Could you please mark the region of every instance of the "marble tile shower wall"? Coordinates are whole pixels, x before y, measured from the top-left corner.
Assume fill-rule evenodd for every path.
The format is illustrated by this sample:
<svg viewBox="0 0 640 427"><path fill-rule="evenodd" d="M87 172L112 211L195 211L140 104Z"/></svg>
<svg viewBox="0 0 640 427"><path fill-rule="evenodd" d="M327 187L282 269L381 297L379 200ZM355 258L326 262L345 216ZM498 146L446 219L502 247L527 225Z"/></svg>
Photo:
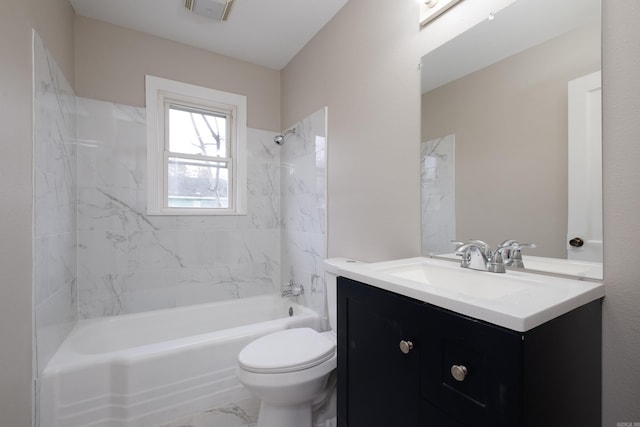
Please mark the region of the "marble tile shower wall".
<svg viewBox="0 0 640 427"><path fill-rule="evenodd" d="M422 228L421 239L421 253L426 255L450 253L454 251L451 241L456 239L455 214L455 136L454 134L421 143L421 219Z"/></svg>
<svg viewBox="0 0 640 427"><path fill-rule="evenodd" d="M306 293L302 298L305 304L320 313L325 313L324 295L325 287L323 261L326 256L326 221L325 217L326 207L326 131L327 109L323 108L295 125L296 133L287 135L285 142L281 147L281 165L282 251L282 276L285 281L292 280L303 284Z"/></svg>
<svg viewBox="0 0 640 427"><path fill-rule="evenodd" d="M248 129L248 216L197 217L187 216L146 216L146 152L145 109L92 100L78 98L78 137L81 142L78 148L78 255L79 311L82 318L114 315L243 297L274 292L280 283L280 159L277 146L273 142L274 133L252 129Z"/></svg>
<svg viewBox="0 0 640 427"><path fill-rule="evenodd" d="M34 298L37 371L39 375L73 326L77 319L76 231L77 227L76 202L76 179L75 110L75 94L38 35L34 33L34 218L34 271Z"/></svg>

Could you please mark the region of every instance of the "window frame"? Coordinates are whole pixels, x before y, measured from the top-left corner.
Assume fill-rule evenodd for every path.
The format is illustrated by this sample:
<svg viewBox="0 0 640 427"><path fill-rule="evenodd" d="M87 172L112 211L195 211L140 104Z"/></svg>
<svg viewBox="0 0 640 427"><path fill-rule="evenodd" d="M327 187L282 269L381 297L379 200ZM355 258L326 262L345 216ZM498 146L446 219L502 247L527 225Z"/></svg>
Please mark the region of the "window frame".
<svg viewBox="0 0 640 427"><path fill-rule="evenodd" d="M246 96L221 91L157 77L146 74L145 80L147 123L147 215L247 215L247 161L246 138L247 133L246 118ZM230 123L227 127L228 158L219 158L229 162L229 208L170 207L168 203L168 160L172 153L169 150L169 121L168 116L172 105L227 116ZM211 160L210 156L193 156L181 153L180 158L192 158L202 160Z"/></svg>

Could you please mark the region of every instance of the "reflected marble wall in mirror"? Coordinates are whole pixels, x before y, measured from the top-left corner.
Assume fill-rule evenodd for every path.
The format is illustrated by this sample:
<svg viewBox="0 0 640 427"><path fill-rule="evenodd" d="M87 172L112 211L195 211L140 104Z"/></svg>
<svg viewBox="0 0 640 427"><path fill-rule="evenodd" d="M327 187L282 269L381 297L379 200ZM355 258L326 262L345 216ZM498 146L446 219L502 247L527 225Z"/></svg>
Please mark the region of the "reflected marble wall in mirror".
<svg viewBox="0 0 640 427"><path fill-rule="evenodd" d="M422 140L421 145L422 255L450 254L455 249L450 240L481 239L495 246L507 239L536 243L536 249L524 249L525 267L549 272L602 279L602 226L601 149L590 148L589 163L578 167L568 147L569 134L584 140L584 131L574 131L576 121L569 118L569 83L590 75L598 80L598 87L589 90L586 102L588 135L596 148L601 142L601 120L600 101L599 72L601 65L600 4L599 0L519 0L422 58ZM572 180L583 184L589 191L589 198L578 212L570 205ZM573 247L568 243L575 236L586 242L583 247Z"/></svg>

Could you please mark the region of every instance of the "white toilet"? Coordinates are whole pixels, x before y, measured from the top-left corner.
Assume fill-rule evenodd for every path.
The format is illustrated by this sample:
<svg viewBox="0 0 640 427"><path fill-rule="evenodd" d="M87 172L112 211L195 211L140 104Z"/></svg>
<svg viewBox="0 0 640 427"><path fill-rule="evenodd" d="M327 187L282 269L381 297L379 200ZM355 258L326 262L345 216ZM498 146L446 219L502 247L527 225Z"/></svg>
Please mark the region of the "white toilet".
<svg viewBox="0 0 640 427"><path fill-rule="evenodd" d="M297 328L280 331L262 337L245 346L238 356L237 378L246 388L261 400L261 404L257 427L310 427L312 422L312 404L327 392L327 382L331 373L337 366L336 338L337 322L337 270L341 264L355 262L344 258L332 258L325 261L326 298L331 331L321 333L309 328Z"/></svg>

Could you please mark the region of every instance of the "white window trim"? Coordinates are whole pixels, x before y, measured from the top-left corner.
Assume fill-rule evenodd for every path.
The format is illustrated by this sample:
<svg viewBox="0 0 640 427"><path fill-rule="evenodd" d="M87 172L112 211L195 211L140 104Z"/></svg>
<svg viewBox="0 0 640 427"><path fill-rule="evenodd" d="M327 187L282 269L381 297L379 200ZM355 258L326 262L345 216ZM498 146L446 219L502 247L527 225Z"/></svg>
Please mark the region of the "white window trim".
<svg viewBox="0 0 640 427"><path fill-rule="evenodd" d="M146 74L147 152L147 215L245 215L247 211L247 168L246 153L247 117L246 96L225 92L152 76ZM165 145L165 104L168 100L177 103L184 102L200 106L206 110L207 106L213 109L221 108L232 111L233 117L231 128L233 166L231 167L232 193L228 197L233 198L230 209L208 208L176 208L167 206L167 176L164 165L165 161L164 149Z"/></svg>

